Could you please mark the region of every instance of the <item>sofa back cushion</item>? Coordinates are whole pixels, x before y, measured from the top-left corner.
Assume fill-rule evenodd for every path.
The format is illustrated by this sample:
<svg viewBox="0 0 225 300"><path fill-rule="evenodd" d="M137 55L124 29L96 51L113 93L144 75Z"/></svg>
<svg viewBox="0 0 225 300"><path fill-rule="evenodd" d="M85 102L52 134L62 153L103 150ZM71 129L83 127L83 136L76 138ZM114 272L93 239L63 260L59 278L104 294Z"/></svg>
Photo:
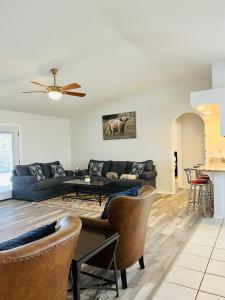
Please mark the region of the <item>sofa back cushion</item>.
<svg viewBox="0 0 225 300"><path fill-rule="evenodd" d="M112 161L111 164L110 171L112 172L116 172L119 176L119 178L122 174L126 173L127 165L128 162L126 161Z"/></svg>
<svg viewBox="0 0 225 300"><path fill-rule="evenodd" d="M145 167L144 172L148 171L152 171L153 169L153 161L151 160L146 160L148 161L138 162L139 163L144 163L145 165ZM128 161L126 173L129 174L130 174L133 166L134 161Z"/></svg>
<svg viewBox="0 0 225 300"><path fill-rule="evenodd" d="M143 171L152 171L153 169L153 161L152 160L149 160L145 161L145 170Z"/></svg>
<svg viewBox="0 0 225 300"><path fill-rule="evenodd" d="M19 165L15 166L15 172L17 176L28 176L32 175L30 173L29 167L31 166L38 165L37 161L36 163L31 164L27 165Z"/></svg>
<svg viewBox="0 0 225 300"><path fill-rule="evenodd" d="M103 165L102 172L102 176L105 176L106 178L106 174L110 171L111 161L104 161L91 159L89 162L88 169L89 171L90 169L90 163L93 162L101 162L105 163Z"/></svg>
<svg viewBox="0 0 225 300"><path fill-rule="evenodd" d="M53 161L55 162L45 163L39 163L39 164L41 167L46 178L52 178L53 176L51 169L51 165L60 165L60 162L58 161Z"/></svg>

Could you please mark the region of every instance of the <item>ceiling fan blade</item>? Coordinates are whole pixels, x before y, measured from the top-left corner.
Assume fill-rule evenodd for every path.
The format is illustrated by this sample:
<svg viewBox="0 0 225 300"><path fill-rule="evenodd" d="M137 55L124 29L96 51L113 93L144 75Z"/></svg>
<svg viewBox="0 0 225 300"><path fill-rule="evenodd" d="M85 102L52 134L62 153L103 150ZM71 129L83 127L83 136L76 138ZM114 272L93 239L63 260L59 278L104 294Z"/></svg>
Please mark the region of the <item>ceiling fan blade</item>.
<svg viewBox="0 0 225 300"><path fill-rule="evenodd" d="M87 94L84 93L74 92L64 91L63 94L74 96L83 97Z"/></svg>
<svg viewBox="0 0 225 300"><path fill-rule="evenodd" d="M61 87L61 90L66 91L64 90L69 90L78 88L82 87L80 85L76 83L71 83L73 84L64 85L66 86Z"/></svg>
<svg viewBox="0 0 225 300"><path fill-rule="evenodd" d="M31 81L30 80L31 83L44 87L48 87L48 86L37 82Z"/></svg>
<svg viewBox="0 0 225 300"><path fill-rule="evenodd" d="M23 91L20 93L46 93L46 91Z"/></svg>

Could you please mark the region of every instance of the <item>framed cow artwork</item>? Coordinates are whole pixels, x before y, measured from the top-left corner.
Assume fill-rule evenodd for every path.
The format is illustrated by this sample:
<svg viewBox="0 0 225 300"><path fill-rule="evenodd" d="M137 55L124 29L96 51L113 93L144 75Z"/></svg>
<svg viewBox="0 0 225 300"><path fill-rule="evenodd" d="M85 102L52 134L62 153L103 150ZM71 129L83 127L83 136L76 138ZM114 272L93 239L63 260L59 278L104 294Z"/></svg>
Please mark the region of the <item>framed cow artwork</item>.
<svg viewBox="0 0 225 300"><path fill-rule="evenodd" d="M103 139L106 140L123 139L127 139L136 138L136 112L127 112L125 113L119 113L107 115L102 116L103 134Z"/></svg>

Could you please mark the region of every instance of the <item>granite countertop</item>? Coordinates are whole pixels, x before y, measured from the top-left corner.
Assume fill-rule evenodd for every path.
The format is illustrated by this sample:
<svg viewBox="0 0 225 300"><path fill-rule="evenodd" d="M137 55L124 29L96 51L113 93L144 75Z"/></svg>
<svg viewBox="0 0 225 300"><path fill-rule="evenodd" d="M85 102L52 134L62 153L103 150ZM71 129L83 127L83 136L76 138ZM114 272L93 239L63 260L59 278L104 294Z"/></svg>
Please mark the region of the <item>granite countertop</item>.
<svg viewBox="0 0 225 300"><path fill-rule="evenodd" d="M197 170L211 172L225 172L225 163L219 162L221 163L216 162L212 162L204 165L201 165L201 166L197 168Z"/></svg>

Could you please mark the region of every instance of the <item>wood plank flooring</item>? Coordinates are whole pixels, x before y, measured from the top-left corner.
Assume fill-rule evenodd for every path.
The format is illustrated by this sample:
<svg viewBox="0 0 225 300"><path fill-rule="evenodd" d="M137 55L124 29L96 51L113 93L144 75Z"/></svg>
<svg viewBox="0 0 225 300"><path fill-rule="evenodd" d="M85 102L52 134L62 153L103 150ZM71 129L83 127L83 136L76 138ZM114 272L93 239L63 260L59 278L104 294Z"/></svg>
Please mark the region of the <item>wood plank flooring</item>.
<svg viewBox="0 0 225 300"><path fill-rule="evenodd" d="M120 300L144 300L151 299L160 284L163 280L175 258L189 239L201 219L197 212L186 215L186 191L179 190L176 195L158 194L156 201L154 203L149 219L145 249L145 270L140 270L137 263L128 270L128 288L125 290L120 289ZM0 242L14 237L20 234L39 226L61 218L67 215L83 215L96 217L97 213L83 210L69 209L38 203L14 200L0 201ZM113 299L116 295L112 292L101 291L97 299L102 300L106 300ZM81 300L91 300L95 292L89 290L82 292ZM72 299L69 294L68 299Z"/></svg>

